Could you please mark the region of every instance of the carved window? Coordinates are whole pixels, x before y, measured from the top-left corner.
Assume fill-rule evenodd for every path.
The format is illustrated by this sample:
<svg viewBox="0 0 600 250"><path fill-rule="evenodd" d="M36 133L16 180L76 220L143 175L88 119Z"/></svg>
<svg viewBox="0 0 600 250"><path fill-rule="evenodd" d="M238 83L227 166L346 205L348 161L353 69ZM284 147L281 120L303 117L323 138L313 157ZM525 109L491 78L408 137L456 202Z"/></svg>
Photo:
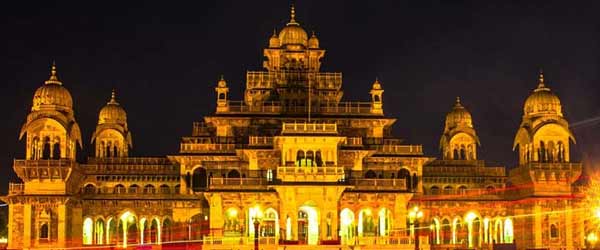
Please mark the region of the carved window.
<svg viewBox="0 0 600 250"><path fill-rule="evenodd" d="M149 184L145 186L143 192L145 194L155 194L156 192L155 187L152 185Z"/></svg>
<svg viewBox="0 0 600 250"><path fill-rule="evenodd" d="M40 226L39 239L42 240L48 240L49 238L49 232L48 223L44 223Z"/></svg>
<svg viewBox="0 0 600 250"><path fill-rule="evenodd" d="M129 193L137 193L139 189L139 186L135 184L134 184L130 186L128 192Z"/></svg>
<svg viewBox="0 0 600 250"><path fill-rule="evenodd" d="M169 194L170 192L170 187L167 185L164 184L160 186L160 190L161 194Z"/></svg>
<svg viewBox="0 0 600 250"><path fill-rule="evenodd" d="M550 237L553 238L557 238L559 237L558 228L555 224L551 224L550 227Z"/></svg>
<svg viewBox="0 0 600 250"><path fill-rule="evenodd" d="M120 194L125 193L125 187L123 185L119 184L115 186L114 189L114 193L116 194Z"/></svg>

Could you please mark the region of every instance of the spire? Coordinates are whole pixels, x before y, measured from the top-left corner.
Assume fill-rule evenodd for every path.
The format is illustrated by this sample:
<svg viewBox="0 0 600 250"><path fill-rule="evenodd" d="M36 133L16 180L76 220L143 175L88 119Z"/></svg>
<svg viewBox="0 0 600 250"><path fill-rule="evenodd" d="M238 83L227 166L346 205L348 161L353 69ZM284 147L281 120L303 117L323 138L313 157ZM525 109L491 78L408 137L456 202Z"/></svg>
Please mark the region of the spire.
<svg viewBox="0 0 600 250"><path fill-rule="evenodd" d="M116 100L116 92L114 88L113 87L111 94L111 100L107 103L110 104L118 104L118 102Z"/></svg>
<svg viewBox="0 0 600 250"><path fill-rule="evenodd" d="M550 89L546 87L544 81L544 74L542 69L540 69L539 74L538 81L538 85L535 91L545 90L549 90Z"/></svg>
<svg viewBox="0 0 600 250"><path fill-rule="evenodd" d="M51 68L51 73L49 79L45 81L45 84L55 84L62 85L62 82L58 80L56 66L55 61L53 60Z"/></svg>
<svg viewBox="0 0 600 250"><path fill-rule="evenodd" d="M460 97L458 96L456 97L455 106L453 107L458 108L463 108L462 104L461 103Z"/></svg>
<svg viewBox="0 0 600 250"><path fill-rule="evenodd" d="M378 79L378 77L376 77L374 84L373 82L372 88L373 90L377 90L381 89L381 85Z"/></svg>
<svg viewBox="0 0 600 250"><path fill-rule="evenodd" d="M290 20L288 24L289 25L298 25L298 24L295 19L296 14L295 12L295 8L294 4L292 4L290 10Z"/></svg>
<svg viewBox="0 0 600 250"><path fill-rule="evenodd" d="M271 37L278 37L277 34L276 28L274 28L273 31L273 36Z"/></svg>
<svg viewBox="0 0 600 250"><path fill-rule="evenodd" d="M225 88L227 84L224 78L224 76L225 75L221 74L220 79L218 82L218 87L223 88L224 86Z"/></svg>

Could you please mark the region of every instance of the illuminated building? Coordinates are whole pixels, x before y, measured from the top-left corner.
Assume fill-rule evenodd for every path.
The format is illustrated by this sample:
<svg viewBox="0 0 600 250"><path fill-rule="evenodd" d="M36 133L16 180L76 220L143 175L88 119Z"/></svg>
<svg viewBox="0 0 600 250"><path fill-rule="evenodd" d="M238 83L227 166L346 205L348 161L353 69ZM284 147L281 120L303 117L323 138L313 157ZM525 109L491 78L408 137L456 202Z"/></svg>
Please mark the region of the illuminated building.
<svg viewBox="0 0 600 250"><path fill-rule="evenodd" d="M586 232L573 186L581 171L581 164L570 162L569 145L574 139L562 114L560 101L545 84L541 74L538 86L526 101L522 123L517 132L514 145L520 164L507 173L503 166L488 166L476 156L480 144L471 115L458 99L447 116L440 144L442 160L424 156L420 145L406 145L390 133L396 119L384 115L382 82L375 80L365 94L370 100L366 102L342 102L342 73L319 71L325 52L315 34L309 36L296 20L293 8L290 20L282 30L271 37L264 52L264 71L247 71L244 101L230 100L228 83L222 77L216 84L216 112L193 124L192 136L182 138L179 153L155 158L129 156L133 141L125 110L119 103L114 90L110 100L101 110L92 140L95 154L84 162L76 162L76 148L82 146L81 133L76 121L70 94L59 79L53 64L50 79L35 92L32 109L20 134L26 141L26 159L15 160L13 168L23 182L10 184L8 195L2 198L9 204L9 248L79 247L85 245L114 245L122 247L138 244L163 244L182 241L203 242L205 249L224 244L239 244L251 249L257 221L261 245L270 249L278 244L341 245L360 245L372 249L412 247L418 233L422 247L443 249L449 245L477 248L516 241L519 247L544 247L574 249L582 246Z"/></svg>

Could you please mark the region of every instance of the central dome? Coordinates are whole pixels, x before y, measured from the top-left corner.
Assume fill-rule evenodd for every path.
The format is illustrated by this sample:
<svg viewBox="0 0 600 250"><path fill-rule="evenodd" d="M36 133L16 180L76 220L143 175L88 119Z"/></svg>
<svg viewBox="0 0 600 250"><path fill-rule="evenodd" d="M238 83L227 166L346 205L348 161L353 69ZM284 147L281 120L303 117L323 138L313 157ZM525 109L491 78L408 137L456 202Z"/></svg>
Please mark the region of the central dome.
<svg viewBox="0 0 600 250"><path fill-rule="evenodd" d="M45 81L45 84L37 89L35 92L33 99L32 111L38 111L44 109L49 109L68 112L72 110L72 98L69 92L66 88L62 86L62 82L59 81L56 72L56 67L53 63L49 80Z"/></svg>
<svg viewBox="0 0 600 250"><path fill-rule="evenodd" d="M562 110L560 100L549 88L545 86L543 73L540 73L539 82L538 86L530 96L526 99L524 107L524 115L549 114L554 114L562 116Z"/></svg>
<svg viewBox="0 0 600 250"><path fill-rule="evenodd" d="M295 19L295 10L293 6L291 9L291 18L289 23L282 30L279 35L279 39L282 46L289 45L300 45L307 46L308 37L307 33L300 25Z"/></svg>

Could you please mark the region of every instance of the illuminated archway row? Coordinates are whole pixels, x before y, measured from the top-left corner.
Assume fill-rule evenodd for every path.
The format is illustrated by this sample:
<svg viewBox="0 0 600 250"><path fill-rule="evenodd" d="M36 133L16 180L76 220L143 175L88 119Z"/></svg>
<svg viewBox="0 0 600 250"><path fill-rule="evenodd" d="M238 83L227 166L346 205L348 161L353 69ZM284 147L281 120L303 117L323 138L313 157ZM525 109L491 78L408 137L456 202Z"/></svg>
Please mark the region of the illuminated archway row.
<svg viewBox="0 0 600 250"><path fill-rule="evenodd" d="M143 216L140 220L132 211L125 211L118 216L112 217L112 216L105 220L103 217L86 217L83 221L83 245L118 245L126 247L129 244L159 244L162 242L167 242L171 240L171 228L172 222L169 217L149 216Z"/></svg>
<svg viewBox="0 0 600 250"><path fill-rule="evenodd" d="M441 218L437 217L432 218L430 229L430 236L432 240L432 244L468 244L469 247L479 247L486 244L501 243L511 243L514 239L514 231L512 218L506 217L495 217L493 218L486 216L482 218L477 212L469 212L462 217L458 216L452 217L445 217Z"/></svg>
<svg viewBox="0 0 600 250"><path fill-rule="evenodd" d="M255 231L253 224L256 218L260 223L260 228L259 235L262 237L279 237L279 215L276 209L271 207L264 209L259 205L255 205L247 208L247 213L240 213L241 208L235 207L230 207L224 210L224 223L223 227L225 236L232 236L237 237L245 235L253 238Z"/></svg>
<svg viewBox="0 0 600 250"><path fill-rule="evenodd" d="M391 231L392 221L392 214L388 208L383 207L376 210L369 208L363 208L358 211L358 216L355 216L355 212L348 208L342 209L340 213L340 239L342 244L347 245L353 245L356 237L383 236L389 236Z"/></svg>

